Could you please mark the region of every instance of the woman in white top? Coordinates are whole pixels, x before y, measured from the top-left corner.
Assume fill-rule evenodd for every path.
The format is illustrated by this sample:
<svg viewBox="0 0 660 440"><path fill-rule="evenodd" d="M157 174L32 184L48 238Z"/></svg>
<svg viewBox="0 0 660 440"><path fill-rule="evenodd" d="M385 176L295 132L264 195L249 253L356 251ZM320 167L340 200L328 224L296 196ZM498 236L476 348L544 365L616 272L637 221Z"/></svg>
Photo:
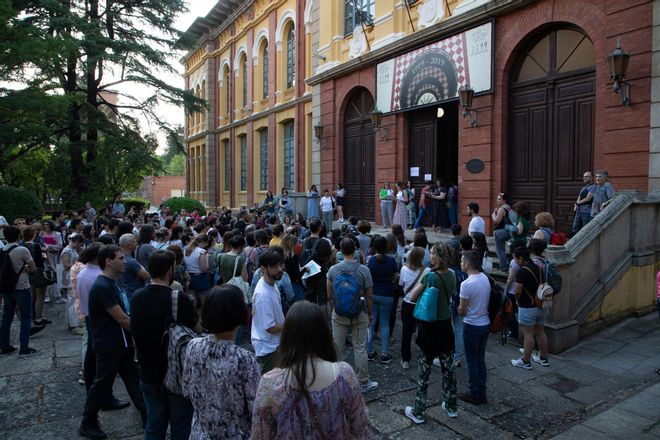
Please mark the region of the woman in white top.
<svg viewBox="0 0 660 440"><path fill-rule="evenodd" d="M397 201L392 223L400 225L404 230L407 226L408 222L408 216L407 205L409 201L408 194L407 190L403 187L403 182L400 181L396 183L396 192L397 190L396 199Z"/></svg>
<svg viewBox="0 0 660 440"><path fill-rule="evenodd" d="M334 209L335 201L334 197L329 195L329 190L325 189L319 203L321 209L322 219L326 226L328 232L332 230L332 222L334 218Z"/></svg>
<svg viewBox="0 0 660 440"><path fill-rule="evenodd" d="M46 246L44 249L47 255L47 262L50 267L57 270L57 266L59 263L59 257L63 247L62 234L55 230L55 225L53 221L44 221L42 226L43 232L41 236ZM44 302L48 304L51 300L59 302L65 302L58 292L58 283L50 284L46 289L46 297Z"/></svg>
<svg viewBox="0 0 660 440"><path fill-rule="evenodd" d="M410 252L406 264L401 268L399 279L399 285L403 287L404 297L401 309L402 330L401 351L402 358L401 365L403 369L409 369L409 363L411 359L411 340L416 328L416 321L413 315L415 304L410 298L414 288L422 277L429 269L423 267L422 262L425 255L424 249L415 246Z"/></svg>
<svg viewBox="0 0 660 440"><path fill-rule="evenodd" d="M339 361L324 311L318 306L306 301L299 301L294 304L288 312L282 331L280 344L278 349L279 365L261 378L255 399L252 420L252 440L285 438L336 439L363 439L369 436L367 411L357 376L349 364Z"/></svg>
<svg viewBox="0 0 660 440"><path fill-rule="evenodd" d="M406 184L406 188L405 189L408 193L409 202L407 206L408 216L408 229L412 229L416 221L416 208L414 200L415 194L415 189L411 181L409 179Z"/></svg>
<svg viewBox="0 0 660 440"><path fill-rule="evenodd" d="M337 212L340 223L344 223L343 207L345 203L345 197L346 191L342 184L337 184L335 192L334 192L336 199Z"/></svg>
<svg viewBox="0 0 660 440"><path fill-rule="evenodd" d="M191 241L184 251L184 264L190 276L189 292L193 294L197 307L201 307L205 293L211 288L210 279L208 272L209 264L207 250L209 243L209 239L206 234L198 234Z"/></svg>
<svg viewBox="0 0 660 440"><path fill-rule="evenodd" d="M66 290L67 310L66 316L69 329L72 329L80 326L80 322L75 311L75 303L70 278L70 271L77 261L80 253L81 253L84 245L84 236L73 232L70 237L69 245L64 248L61 254L61 259L63 267L62 276L62 288Z"/></svg>

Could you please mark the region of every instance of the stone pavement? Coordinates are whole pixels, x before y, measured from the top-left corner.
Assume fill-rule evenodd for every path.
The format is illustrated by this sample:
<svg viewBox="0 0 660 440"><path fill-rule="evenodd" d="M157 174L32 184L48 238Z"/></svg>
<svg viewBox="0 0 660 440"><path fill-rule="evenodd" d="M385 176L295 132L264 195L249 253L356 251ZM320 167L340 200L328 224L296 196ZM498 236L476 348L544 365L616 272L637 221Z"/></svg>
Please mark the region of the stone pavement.
<svg viewBox="0 0 660 440"><path fill-rule="evenodd" d="M654 372L660 365L660 322L654 313L641 318L631 318L583 341L577 346L559 355L550 355L550 368L535 365L531 372L510 366L510 359L518 356L518 346L512 344L502 345L495 335L488 342L486 362L489 369L488 386L489 404L477 407L459 402L459 418L449 419L440 409L441 373L435 367L431 377L426 425L414 425L403 415L404 407L414 402L416 378L416 349L410 371L401 370L397 343L394 351L395 359L390 365L370 364L372 379L380 382L380 388L366 395L373 439L474 439L552 438L565 439L633 438L637 440L660 438L660 377ZM77 384L80 365L80 340L63 329L63 305L54 305L46 310L47 317L56 322L32 339L32 345L42 352L39 356L21 359L15 354L0 358L0 438L6 440L41 439L75 439L84 401L84 386ZM101 423L112 439L142 439L139 416L132 406L125 410L101 413ZM459 393L467 390L467 370L463 365L457 371ZM127 398L121 379L116 379L115 394L122 399ZM16 324L12 327L12 339L17 346L18 328ZM394 333L399 337L400 327Z"/></svg>

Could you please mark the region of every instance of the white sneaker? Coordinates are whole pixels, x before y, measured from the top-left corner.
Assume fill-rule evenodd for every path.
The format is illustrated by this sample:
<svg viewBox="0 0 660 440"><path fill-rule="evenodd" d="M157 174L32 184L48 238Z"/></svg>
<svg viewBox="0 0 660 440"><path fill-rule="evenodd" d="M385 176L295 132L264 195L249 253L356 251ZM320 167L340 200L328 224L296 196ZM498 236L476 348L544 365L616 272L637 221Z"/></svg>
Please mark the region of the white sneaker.
<svg viewBox="0 0 660 440"><path fill-rule="evenodd" d="M441 367L441 362L439 358L434 358L433 362L433 366L440 367Z"/></svg>
<svg viewBox="0 0 660 440"><path fill-rule="evenodd" d="M454 359L453 362L453 367L456 368L461 367L462 364L460 359Z"/></svg>
<svg viewBox="0 0 660 440"><path fill-rule="evenodd" d="M533 353L532 355L532 359L534 362L539 364L545 367L549 367L549 363L546 357L545 359L544 359L540 357L540 355L536 353Z"/></svg>
<svg viewBox="0 0 660 440"><path fill-rule="evenodd" d="M425 423L425 420L421 418L416 417L413 413L413 408L410 406L406 406L405 411L405 416L409 418L411 420L416 424L421 424Z"/></svg>
<svg viewBox="0 0 660 440"><path fill-rule="evenodd" d="M539 357L539 351L537 350L533 350L532 353L532 357L535 356ZM524 353L524 348L522 347L520 349L519 347L519 352L522 356Z"/></svg>
<svg viewBox="0 0 660 440"><path fill-rule="evenodd" d="M447 413L450 418L454 418L458 417L458 411L456 410L451 410L447 407L446 402L443 401L441 405L442 410L446 411Z"/></svg>
<svg viewBox="0 0 660 440"><path fill-rule="evenodd" d="M376 382L370 380L366 383L365 384L361 384L361 389L362 393L366 393L373 390L377 388L379 384Z"/></svg>
<svg viewBox="0 0 660 440"><path fill-rule="evenodd" d="M515 367L523 368L524 369L529 370L533 369L531 363L527 363L521 358L518 359L515 359L511 360L511 364Z"/></svg>
<svg viewBox="0 0 660 440"><path fill-rule="evenodd" d="M407 370L411 367L410 366L409 362L403 361L402 360L401 365L402 369Z"/></svg>

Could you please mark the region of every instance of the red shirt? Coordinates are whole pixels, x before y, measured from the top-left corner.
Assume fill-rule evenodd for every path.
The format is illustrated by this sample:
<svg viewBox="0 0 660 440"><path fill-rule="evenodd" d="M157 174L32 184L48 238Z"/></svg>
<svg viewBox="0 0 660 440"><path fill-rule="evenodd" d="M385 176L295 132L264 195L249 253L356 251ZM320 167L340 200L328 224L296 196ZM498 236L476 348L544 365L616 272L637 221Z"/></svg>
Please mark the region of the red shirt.
<svg viewBox="0 0 660 440"><path fill-rule="evenodd" d="M419 206L423 208L427 207L426 206L426 194L429 192L430 188L429 186L425 186L421 191L420 198Z"/></svg>

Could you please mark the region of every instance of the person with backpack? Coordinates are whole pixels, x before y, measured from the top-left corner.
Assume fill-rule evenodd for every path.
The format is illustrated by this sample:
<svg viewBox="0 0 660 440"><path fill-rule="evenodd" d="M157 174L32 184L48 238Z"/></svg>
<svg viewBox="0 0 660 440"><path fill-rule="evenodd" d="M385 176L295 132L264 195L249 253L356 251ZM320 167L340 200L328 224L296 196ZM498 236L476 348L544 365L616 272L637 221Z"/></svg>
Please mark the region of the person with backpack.
<svg viewBox="0 0 660 440"><path fill-rule="evenodd" d="M413 316L415 305L411 298L413 290L421 278L430 269L423 267L422 262L425 254L423 249L419 247L415 247L409 252L406 264L401 268L399 279L399 285L402 287L404 296L401 308L402 336L401 337L401 365L402 369L406 370L410 368L411 352L411 343L413 334L417 326L417 322Z"/></svg>
<svg viewBox="0 0 660 440"><path fill-rule="evenodd" d="M0 292L3 296L3 312L0 327L0 354L7 355L15 352L16 348L10 345L10 332L11 324L14 318L16 307L20 312L21 317L20 330L20 342L19 357L25 357L38 354L37 350L29 346L29 341L32 322L32 301L29 278L29 274L36 270L35 263L27 248L19 245L20 229L14 226L7 226L4 230L5 239L7 243L0 254Z"/></svg>
<svg viewBox="0 0 660 440"><path fill-rule="evenodd" d="M420 424L425 422L424 413L427 407L427 401L428 383L434 358L439 357L441 362L442 376L442 410L446 412L450 418L458 417L457 402L457 386L453 356L455 348L454 337L450 307L451 299L456 283L455 274L448 269L451 263L452 251L446 244L435 244L432 249L432 266L431 271L423 276L410 295L410 300L415 303L427 289L434 288L438 290L436 315L431 317L430 321L418 320L418 334L416 340L418 347L418 373L416 399L414 407L408 405L405 409L405 415L415 423Z"/></svg>
<svg viewBox="0 0 660 440"><path fill-rule="evenodd" d="M514 250L514 256L520 268L516 276L516 299L518 307L518 320L524 336L524 350L521 358L511 360L512 366L532 370L531 360L545 367L550 366L547 357L548 343L544 328L547 310L541 307L537 299L537 290L540 284L544 282L544 271L533 261L527 248L519 247ZM539 348L539 356L532 356L535 340Z"/></svg>
<svg viewBox="0 0 660 440"><path fill-rule="evenodd" d="M43 318L43 309L45 297L45 290L47 286L42 283L40 285L34 277L41 271L41 281L44 281L44 275L47 261L45 255L44 250L36 240L35 230L33 226L23 227L21 232L22 238L22 245L28 249L35 263L36 268L34 273L30 275L31 292L32 296L33 322L31 330L31 334L41 331L45 325L53 323L51 321Z"/></svg>
<svg viewBox="0 0 660 440"><path fill-rule="evenodd" d="M246 307L241 290L232 284L219 287L215 287L209 292L202 308L202 324L209 334L200 338L194 338L187 344L182 379L183 395L190 400L194 409L190 436L190 440L223 439L249 439L251 434L253 408L260 377L260 369L254 354L234 343L239 326L245 325Z"/></svg>
<svg viewBox="0 0 660 440"><path fill-rule="evenodd" d="M509 197L507 193L502 192L497 195L497 206L493 211L491 218L493 222L493 236L495 241L496 251L499 261L499 267L501 272L507 272L507 265L506 242L512 237L506 225L511 225L509 229L515 224L515 213L509 203Z"/></svg>
<svg viewBox="0 0 660 440"><path fill-rule="evenodd" d="M460 301L458 309L458 313L463 316L463 337L466 362L468 369L469 392L460 394L457 398L474 405L478 405L487 403L486 389L487 371L485 363L485 355L486 345L490 331L490 321L488 311L491 289L491 285L488 276L480 271L480 255L473 251L466 251L462 253L461 264L461 270L467 274L468 278L462 282L459 295Z"/></svg>
<svg viewBox="0 0 660 440"><path fill-rule="evenodd" d="M150 255L148 261L148 270L151 277L151 283L143 288L135 291L131 299L131 312L130 327L135 345L140 372L140 387L147 412L144 440L165 440L169 424L172 440L183 440L189 438L193 410L191 402L181 395L172 392L165 388L163 383L169 364L167 345L163 343L163 335L168 331L169 323L173 321L172 304L172 290L169 285L174 281L176 258L173 252L165 250L157 250ZM177 322L201 334L202 329L193 303L183 292L177 291Z"/></svg>
<svg viewBox="0 0 660 440"><path fill-rule="evenodd" d="M395 258L387 255L387 239L381 235L374 238L374 255L370 256L367 262L367 267L369 268L374 285L373 289L374 315L370 325L370 331L367 340L367 356L370 361L376 360L376 353L374 347L374 338L376 330L376 323L378 320L380 329L381 353L380 360L382 364L387 364L391 362L393 358L389 351L389 338L390 334L389 323L389 318L394 301L394 284L399 272Z"/></svg>
<svg viewBox="0 0 660 440"><path fill-rule="evenodd" d="M316 217L310 221L309 226L311 236L304 240L303 245L303 250L300 257L300 264L302 268L313 259L321 268L321 272L305 279L305 299L319 305L325 305L327 302L326 281L327 277L328 263L332 254L331 242L321 237L322 221Z"/></svg>
<svg viewBox="0 0 660 440"><path fill-rule="evenodd" d="M90 336L96 356L96 372L94 380L88 392L84 407L83 416L78 432L81 436L93 439L103 439L108 436L100 427L98 413L106 404L117 375L121 377L132 401L145 423L147 418L145 405L139 386L139 374L138 365L134 360L135 356L132 337L130 333L130 319L126 312L128 307L115 282L125 265L125 257L121 249L115 245L105 245L99 251L98 260L101 273L94 282L90 290L88 307L90 328Z"/></svg>
<svg viewBox="0 0 660 440"><path fill-rule="evenodd" d="M555 222L551 213L547 212L540 212L535 217L534 224L538 229L531 238L536 239L544 240L547 245L563 245L566 241L566 237L564 233L554 231Z"/></svg>
<svg viewBox="0 0 660 440"><path fill-rule="evenodd" d="M329 269L327 276L327 284L328 300L333 308L332 315L332 336L338 354L341 358L343 354L347 333L351 332L351 342L353 346L353 352L355 368L362 392L366 393L378 387L378 383L370 380L368 369L366 346L368 327L371 320L373 303L372 296L373 283L371 273L367 267L361 264L355 258L356 245L354 240L350 238L343 238L340 244L343 260Z"/></svg>

